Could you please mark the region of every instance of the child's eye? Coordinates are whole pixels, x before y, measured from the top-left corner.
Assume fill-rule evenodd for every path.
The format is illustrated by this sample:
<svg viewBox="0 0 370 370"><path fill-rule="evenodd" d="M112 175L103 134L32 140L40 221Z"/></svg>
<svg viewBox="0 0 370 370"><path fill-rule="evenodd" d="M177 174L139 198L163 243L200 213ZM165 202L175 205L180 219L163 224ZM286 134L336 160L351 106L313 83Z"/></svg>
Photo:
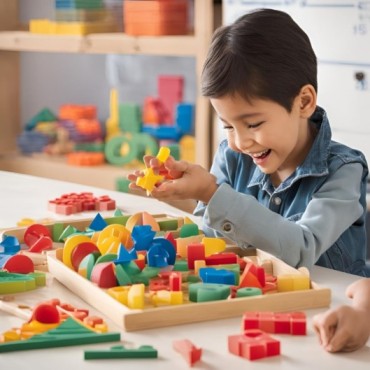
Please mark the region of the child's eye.
<svg viewBox="0 0 370 370"><path fill-rule="evenodd" d="M223 129L226 130L231 130L234 128L231 126L223 126Z"/></svg>
<svg viewBox="0 0 370 370"><path fill-rule="evenodd" d="M264 121L260 121L262 122L259 122L255 124L247 124L248 128L249 128L253 129L258 127L264 123Z"/></svg>

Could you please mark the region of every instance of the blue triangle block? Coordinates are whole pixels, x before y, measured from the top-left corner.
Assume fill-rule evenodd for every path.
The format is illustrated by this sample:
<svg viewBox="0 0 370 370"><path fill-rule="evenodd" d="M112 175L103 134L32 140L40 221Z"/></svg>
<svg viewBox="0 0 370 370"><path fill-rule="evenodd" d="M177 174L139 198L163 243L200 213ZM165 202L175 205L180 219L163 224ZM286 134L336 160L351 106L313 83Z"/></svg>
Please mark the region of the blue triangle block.
<svg viewBox="0 0 370 370"><path fill-rule="evenodd" d="M89 228L96 231L100 231L104 229L104 228L108 226L106 222L100 214L99 212L92 221L90 225L89 224Z"/></svg>
<svg viewBox="0 0 370 370"><path fill-rule="evenodd" d="M120 244L118 251L117 260L116 258L113 262L116 264L119 264L127 262L129 262L133 259L131 254L130 253L125 247L123 244ZM136 256L135 260L137 258ZM136 250L135 253L136 255Z"/></svg>

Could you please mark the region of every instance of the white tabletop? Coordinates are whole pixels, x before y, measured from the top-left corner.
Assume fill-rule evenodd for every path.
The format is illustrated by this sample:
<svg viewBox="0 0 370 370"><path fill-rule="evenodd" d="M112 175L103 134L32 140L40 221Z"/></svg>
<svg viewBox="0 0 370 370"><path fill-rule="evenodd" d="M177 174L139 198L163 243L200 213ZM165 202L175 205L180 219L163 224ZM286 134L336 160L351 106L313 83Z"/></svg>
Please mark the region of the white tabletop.
<svg viewBox="0 0 370 370"><path fill-rule="evenodd" d="M311 316L325 309L306 310L308 318L308 336L273 335L281 341L281 356L267 358L251 362L228 353L227 336L240 333L241 318L212 321L196 324L184 325L129 333L121 332L122 344L137 347L141 345L151 345L158 350L159 359L127 360L83 360L83 351L87 349L106 349L118 343L107 343L5 353L0 353L0 366L9 369L21 369L26 365L28 369L53 370L73 368L84 369L97 369L108 368L113 370L125 367L129 369L141 369L149 367L153 369L187 369L188 365L179 354L172 349L172 340L188 339L203 350L202 361L196 364L194 368L205 369L239 369L245 367L252 369L341 369L369 369L370 361L370 342L362 349L356 352L347 354L328 354L320 346L312 328ZM49 218L58 219L69 219L92 217L91 212L72 216L59 216L47 211L47 201L55 198L64 193L90 191L97 195L107 194L117 202L117 206L125 213L131 214L143 210L153 213L164 213L183 216L188 214L156 200L69 183L9 173L0 171L0 228L14 227L16 222L25 217L37 219ZM58 298L63 302L70 303L78 307L90 308L91 313L98 313L49 275L47 286L31 292L16 295L16 302L32 305L53 298ZM323 268L313 267L312 278L315 282L332 289L332 306L349 302L344 295L345 287L358 277ZM22 319L0 312L0 333L12 327L19 327L22 323ZM111 331L121 331L117 326L107 319Z"/></svg>

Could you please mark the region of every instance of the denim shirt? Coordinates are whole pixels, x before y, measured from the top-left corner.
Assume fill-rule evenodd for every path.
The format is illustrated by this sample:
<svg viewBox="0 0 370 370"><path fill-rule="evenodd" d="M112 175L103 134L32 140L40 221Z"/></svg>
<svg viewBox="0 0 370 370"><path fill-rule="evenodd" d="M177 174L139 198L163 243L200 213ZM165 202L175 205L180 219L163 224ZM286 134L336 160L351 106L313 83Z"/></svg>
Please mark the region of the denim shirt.
<svg viewBox="0 0 370 370"><path fill-rule="evenodd" d="M362 153L332 140L329 122L325 111L318 106L310 120L317 130L317 134L310 151L302 164L297 167L294 173L281 183L278 187L274 189L269 175L263 173L254 163L250 156L230 150L226 140L222 141L215 156L211 171L216 177L219 187L207 205L199 202L193 214L203 216L203 230L207 236L225 236L244 248L252 246L267 251L295 267L303 266L310 268L315 264L365 277L366 243L365 217L366 213L366 190L368 170L366 160Z"/></svg>

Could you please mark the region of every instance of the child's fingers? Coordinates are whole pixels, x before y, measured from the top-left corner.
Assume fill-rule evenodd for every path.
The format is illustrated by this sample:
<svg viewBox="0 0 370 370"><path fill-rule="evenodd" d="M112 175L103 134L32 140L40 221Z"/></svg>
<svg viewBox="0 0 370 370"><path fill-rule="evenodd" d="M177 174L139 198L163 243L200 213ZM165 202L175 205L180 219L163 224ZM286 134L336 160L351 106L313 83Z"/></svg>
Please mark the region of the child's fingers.
<svg viewBox="0 0 370 370"><path fill-rule="evenodd" d="M144 163L146 167L150 167L151 166L150 163L153 158L156 158L153 156L149 155L145 155L143 158Z"/></svg>
<svg viewBox="0 0 370 370"><path fill-rule="evenodd" d="M323 347L326 347L335 333L335 329L337 325L338 321L338 317L334 311L330 311L320 315L315 316L313 320L315 330L319 337L320 342Z"/></svg>
<svg viewBox="0 0 370 370"><path fill-rule="evenodd" d="M350 344L349 346L351 334L348 330L348 328L338 327L333 336L326 347L326 350L330 352L336 352L344 350L351 351L355 349Z"/></svg>
<svg viewBox="0 0 370 370"><path fill-rule="evenodd" d="M176 161L172 158L174 157L169 157L165 163L165 166L168 171L169 175L174 179L177 179L182 177L184 173L188 168L188 163L184 161Z"/></svg>

